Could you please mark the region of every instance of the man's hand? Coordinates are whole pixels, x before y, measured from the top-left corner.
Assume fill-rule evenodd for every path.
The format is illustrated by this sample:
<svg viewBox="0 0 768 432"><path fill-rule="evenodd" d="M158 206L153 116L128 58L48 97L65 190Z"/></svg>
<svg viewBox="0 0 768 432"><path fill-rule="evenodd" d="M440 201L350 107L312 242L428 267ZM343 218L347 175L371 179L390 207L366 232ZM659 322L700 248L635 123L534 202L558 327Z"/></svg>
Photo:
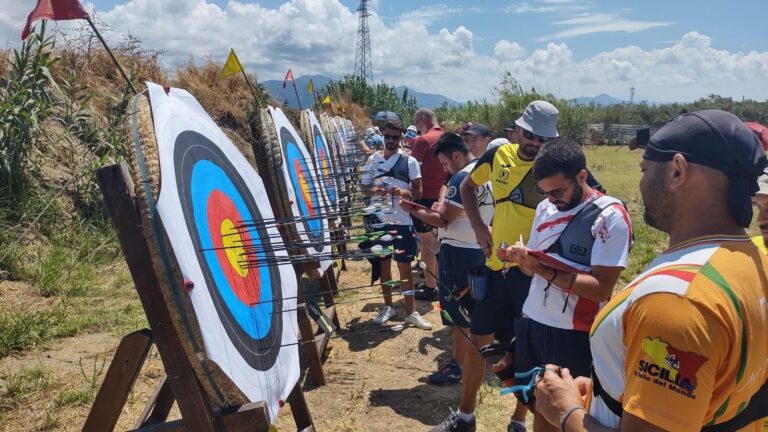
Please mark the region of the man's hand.
<svg viewBox="0 0 768 432"><path fill-rule="evenodd" d="M392 194L395 196L410 200L412 195L410 191L407 189L395 187L393 187L392 190Z"/></svg>
<svg viewBox="0 0 768 432"><path fill-rule="evenodd" d="M484 225L477 227L473 227L475 234L477 242L480 246L486 258L490 258L492 251L492 244L491 227Z"/></svg>
<svg viewBox="0 0 768 432"><path fill-rule="evenodd" d="M560 425L561 418L567 410L575 406L582 406L582 390L586 390L583 380L579 383L574 380L568 369L549 364L545 366L545 370L542 379L538 382L534 388L534 395L536 399L536 411L544 417L549 422L554 425Z"/></svg>
<svg viewBox="0 0 768 432"><path fill-rule="evenodd" d="M544 267L536 257L528 253L529 249L524 245L518 242L507 248L505 252L507 261L518 263L521 269L525 274L530 276L536 273L543 276L546 271Z"/></svg>

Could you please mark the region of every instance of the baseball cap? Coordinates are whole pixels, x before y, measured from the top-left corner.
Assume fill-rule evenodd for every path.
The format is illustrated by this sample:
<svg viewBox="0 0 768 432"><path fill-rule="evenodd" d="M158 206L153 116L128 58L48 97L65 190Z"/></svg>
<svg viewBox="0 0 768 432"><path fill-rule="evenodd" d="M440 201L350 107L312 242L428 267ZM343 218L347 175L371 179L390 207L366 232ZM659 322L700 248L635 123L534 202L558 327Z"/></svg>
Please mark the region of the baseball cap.
<svg viewBox="0 0 768 432"><path fill-rule="evenodd" d="M555 106L548 102L541 100L536 100L527 105L521 117L514 122L517 126L521 127L531 132L536 135L547 138L558 137L559 135L556 128L559 118L559 112Z"/></svg>
<svg viewBox="0 0 768 432"><path fill-rule="evenodd" d="M483 136L490 136L492 135L488 127L482 124L478 123L474 123L461 133L462 135L466 134L470 135Z"/></svg>
<svg viewBox="0 0 768 432"><path fill-rule="evenodd" d="M517 126L515 122L513 122L508 125L508 126L504 128L504 131L515 131Z"/></svg>
<svg viewBox="0 0 768 432"><path fill-rule="evenodd" d="M374 129L372 128L367 128L365 134L366 136L370 136L374 134Z"/></svg>
<svg viewBox="0 0 768 432"><path fill-rule="evenodd" d="M728 205L731 213L743 227L748 227L752 217L751 196L758 191L758 178L763 172L767 163L765 154L759 141L749 128L735 115L721 110L703 110L679 115L671 120L651 137L643 156L647 160L661 162L669 161L678 153L684 156L689 163L700 164L722 172L729 178Z"/></svg>
<svg viewBox="0 0 768 432"><path fill-rule="evenodd" d="M414 133L418 133L418 130L415 125L410 125L407 127L407 131L413 131Z"/></svg>

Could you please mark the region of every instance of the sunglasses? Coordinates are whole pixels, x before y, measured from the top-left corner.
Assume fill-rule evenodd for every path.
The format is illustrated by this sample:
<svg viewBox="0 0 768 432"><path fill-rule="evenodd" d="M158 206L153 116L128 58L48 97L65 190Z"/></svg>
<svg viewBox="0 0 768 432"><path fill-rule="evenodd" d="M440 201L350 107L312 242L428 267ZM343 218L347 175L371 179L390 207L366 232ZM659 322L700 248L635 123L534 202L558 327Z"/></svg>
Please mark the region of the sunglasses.
<svg viewBox="0 0 768 432"><path fill-rule="evenodd" d="M552 139L553 138L548 137L544 137L534 134L531 132L525 129L521 128L524 139L525 138L529 140L537 140L542 143L546 143L548 141Z"/></svg>
<svg viewBox="0 0 768 432"><path fill-rule="evenodd" d="M545 191L538 186L536 186L536 192L541 195L546 197L550 197L556 200L562 199L570 186L574 183L574 179L570 179L567 185L561 188L550 191Z"/></svg>
<svg viewBox="0 0 768 432"><path fill-rule="evenodd" d="M382 137L386 140L398 140L398 141L403 137L400 135L390 135L386 134Z"/></svg>

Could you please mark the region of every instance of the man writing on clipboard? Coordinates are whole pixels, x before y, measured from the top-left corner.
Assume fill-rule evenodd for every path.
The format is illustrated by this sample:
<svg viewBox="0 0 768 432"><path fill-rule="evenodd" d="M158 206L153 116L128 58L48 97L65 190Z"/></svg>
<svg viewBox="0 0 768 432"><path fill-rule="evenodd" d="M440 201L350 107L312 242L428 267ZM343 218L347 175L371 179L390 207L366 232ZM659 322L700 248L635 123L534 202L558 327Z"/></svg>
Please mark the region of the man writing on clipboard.
<svg viewBox="0 0 768 432"><path fill-rule="evenodd" d="M507 260L518 263L522 272L533 277L529 294L523 306L523 316L514 321L516 344L514 363L516 373L523 373L543 364L557 364L569 368L575 376L588 376L592 360L589 342L589 330L597 313L611 295L615 284L626 265L632 241L631 223L627 212L620 200L601 193L589 186L587 180L586 158L580 145L571 140L559 138L542 145L534 162L533 172L538 192L548 198L538 205L527 246L519 243L506 249ZM534 421L536 431L559 429L537 416Z"/></svg>

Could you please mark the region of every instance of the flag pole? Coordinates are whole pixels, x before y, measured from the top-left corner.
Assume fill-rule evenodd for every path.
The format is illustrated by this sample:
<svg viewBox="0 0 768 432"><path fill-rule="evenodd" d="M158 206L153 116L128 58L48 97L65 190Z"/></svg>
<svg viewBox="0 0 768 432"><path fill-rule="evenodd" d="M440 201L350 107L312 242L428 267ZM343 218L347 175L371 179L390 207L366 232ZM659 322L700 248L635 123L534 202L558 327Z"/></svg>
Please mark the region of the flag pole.
<svg viewBox="0 0 768 432"><path fill-rule="evenodd" d="M85 18L97 36L101 43L105 48L114 63L117 67L120 73L134 94L138 94L137 90L133 85L123 68L117 60L111 50L94 24L89 15L85 15Z"/></svg>
<svg viewBox="0 0 768 432"><path fill-rule="evenodd" d="M302 109L303 110L300 100L299 96L295 82L296 81L292 79L292 83L294 88L295 93L297 97L297 102L299 106L301 112Z"/></svg>
<svg viewBox="0 0 768 432"><path fill-rule="evenodd" d="M241 71L250 90L254 98L256 104L260 109L260 106L259 101L254 89L249 80L245 71L241 65Z"/></svg>

